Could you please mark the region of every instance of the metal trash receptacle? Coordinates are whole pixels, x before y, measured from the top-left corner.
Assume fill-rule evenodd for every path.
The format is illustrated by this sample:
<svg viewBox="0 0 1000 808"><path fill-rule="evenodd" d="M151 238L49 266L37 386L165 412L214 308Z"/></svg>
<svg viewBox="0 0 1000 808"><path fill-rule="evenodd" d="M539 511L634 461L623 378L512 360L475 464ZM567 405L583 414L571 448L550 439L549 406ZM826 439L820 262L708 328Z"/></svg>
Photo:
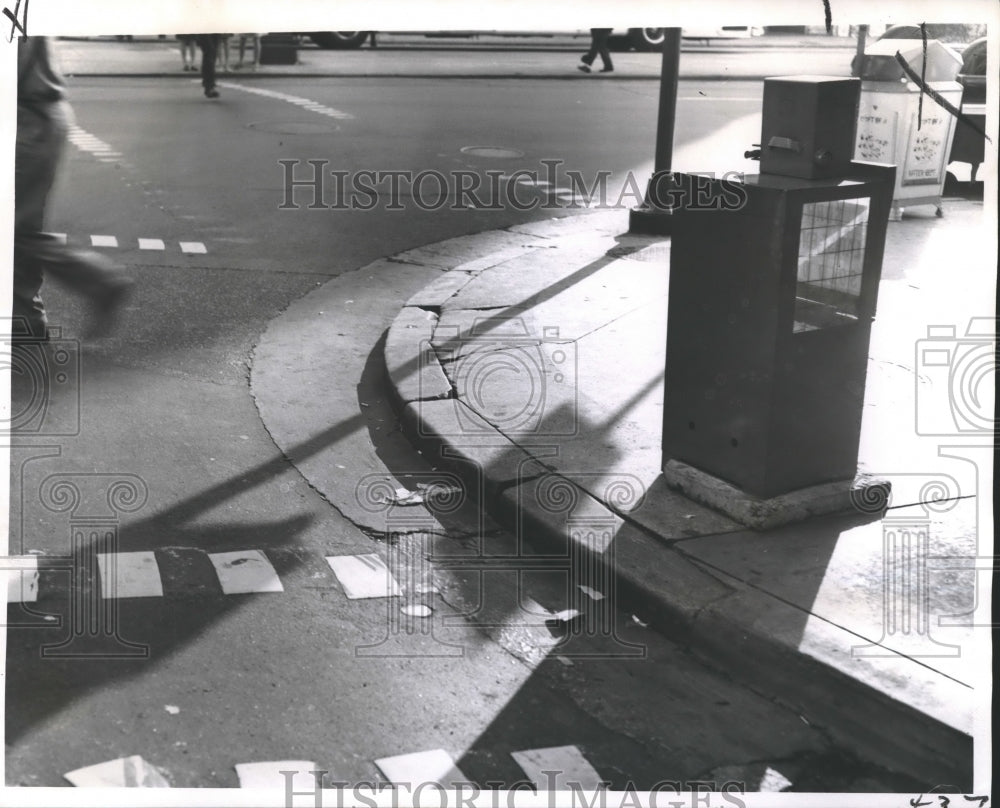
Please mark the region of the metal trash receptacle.
<svg viewBox="0 0 1000 808"><path fill-rule="evenodd" d="M924 96L921 109L921 89L908 79L894 56L898 51L918 74L923 70L928 85L957 108L961 104L962 86L955 80L963 62L956 52L937 40L928 40L926 62L923 66L923 44L922 40L886 39L874 43L866 50L859 70L862 83L854 157L858 160L895 164L897 169L891 220L900 220L905 208L921 205L934 205L938 216L942 214L941 201L955 128L954 117L928 96Z"/></svg>

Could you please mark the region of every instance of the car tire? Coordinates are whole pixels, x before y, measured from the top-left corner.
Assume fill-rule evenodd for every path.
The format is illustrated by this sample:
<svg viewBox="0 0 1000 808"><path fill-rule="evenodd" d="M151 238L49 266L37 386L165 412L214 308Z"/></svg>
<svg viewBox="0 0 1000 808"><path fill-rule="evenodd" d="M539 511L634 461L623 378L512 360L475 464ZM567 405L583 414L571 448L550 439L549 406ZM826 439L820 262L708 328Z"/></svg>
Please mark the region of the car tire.
<svg viewBox="0 0 1000 808"><path fill-rule="evenodd" d="M658 51L662 49L665 38L665 28L638 28L636 29L629 29L628 36L629 45L637 51Z"/></svg>
<svg viewBox="0 0 1000 808"><path fill-rule="evenodd" d="M307 35L319 47L325 49L351 49L360 48L369 35L369 31L337 31L333 32L314 32Z"/></svg>

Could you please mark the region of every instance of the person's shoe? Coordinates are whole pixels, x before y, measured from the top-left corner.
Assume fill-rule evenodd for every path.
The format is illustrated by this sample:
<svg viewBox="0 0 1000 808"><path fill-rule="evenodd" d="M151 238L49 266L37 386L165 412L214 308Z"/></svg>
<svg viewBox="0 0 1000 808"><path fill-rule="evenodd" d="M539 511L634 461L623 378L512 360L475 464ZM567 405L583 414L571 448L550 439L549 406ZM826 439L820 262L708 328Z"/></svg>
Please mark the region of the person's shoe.
<svg viewBox="0 0 1000 808"><path fill-rule="evenodd" d="M605 73L613 72L614 68L612 67L604 67L598 72Z"/></svg>
<svg viewBox="0 0 1000 808"><path fill-rule="evenodd" d="M591 69L588 65L584 64L577 65L577 69L585 73L591 73Z"/></svg>
<svg viewBox="0 0 1000 808"><path fill-rule="evenodd" d="M91 324L85 335L85 339L92 339L104 336L111 331L116 321L121 308L131 295L135 282L130 278L122 276L116 279L99 295L93 300Z"/></svg>
<svg viewBox="0 0 1000 808"><path fill-rule="evenodd" d="M214 88L209 88L205 90L205 96L209 98L219 98L219 92Z"/></svg>

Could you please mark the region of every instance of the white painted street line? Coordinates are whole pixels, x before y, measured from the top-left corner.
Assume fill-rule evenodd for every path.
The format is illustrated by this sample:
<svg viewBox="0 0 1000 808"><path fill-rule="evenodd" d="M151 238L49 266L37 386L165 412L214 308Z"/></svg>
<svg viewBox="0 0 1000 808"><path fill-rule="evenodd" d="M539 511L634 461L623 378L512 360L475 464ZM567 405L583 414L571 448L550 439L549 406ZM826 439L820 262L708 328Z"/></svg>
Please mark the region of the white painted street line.
<svg viewBox="0 0 1000 808"><path fill-rule="evenodd" d="M600 776L575 745L513 752L512 756L524 771L529 781L535 784L539 791L565 791L574 788L586 791L597 789L601 784Z"/></svg>
<svg viewBox="0 0 1000 808"><path fill-rule="evenodd" d="M2 562L7 579L7 603L13 603L20 602L25 603L37 601L39 573L37 567L37 559L33 557L22 557L17 559L7 558Z"/></svg>
<svg viewBox="0 0 1000 808"><path fill-rule="evenodd" d="M114 248L118 247L118 242L116 236L104 235L91 235L91 245L95 247L107 247Z"/></svg>
<svg viewBox="0 0 1000 808"><path fill-rule="evenodd" d="M349 599L376 598L399 596L400 591L396 581L380 557L376 553L357 556L342 556L326 557L327 562L335 574Z"/></svg>
<svg viewBox="0 0 1000 808"><path fill-rule="evenodd" d="M170 788L170 784L159 770L137 754L74 770L63 775L75 787L107 787Z"/></svg>
<svg viewBox="0 0 1000 808"><path fill-rule="evenodd" d="M437 749L379 759L374 762L390 783L415 788L420 784L429 783L437 784L444 788L453 788L460 784L469 783L468 778L459 770L450 754L443 749Z"/></svg>
<svg viewBox="0 0 1000 808"><path fill-rule="evenodd" d="M103 599L122 598L159 597L163 595L162 585L159 568L154 553L150 551L103 554L97 554L102 588Z"/></svg>
<svg viewBox="0 0 1000 808"><path fill-rule="evenodd" d="M302 106L311 111L331 117L343 120L353 120L354 116L349 113L324 105L306 98L238 83L228 82L219 82L218 86L224 88L250 93Z"/></svg>
<svg viewBox="0 0 1000 808"><path fill-rule="evenodd" d="M284 789L286 793L301 793L310 794L317 791L316 779L312 772L320 769L315 762L307 761L289 760L285 761L269 761L235 764L240 788ZM291 790L286 787L288 777L280 772L295 772L291 777Z"/></svg>
<svg viewBox="0 0 1000 808"><path fill-rule="evenodd" d="M179 242L182 252L194 254L205 254L207 251L204 244L200 242Z"/></svg>
<svg viewBox="0 0 1000 808"><path fill-rule="evenodd" d="M266 556L258 550L240 551L208 554L217 574L222 589L225 594L239 594L259 592L280 592L284 590L276 572Z"/></svg>
<svg viewBox="0 0 1000 808"><path fill-rule="evenodd" d="M148 238L138 238L138 245L140 250L164 250L165 246L164 241L160 239Z"/></svg>

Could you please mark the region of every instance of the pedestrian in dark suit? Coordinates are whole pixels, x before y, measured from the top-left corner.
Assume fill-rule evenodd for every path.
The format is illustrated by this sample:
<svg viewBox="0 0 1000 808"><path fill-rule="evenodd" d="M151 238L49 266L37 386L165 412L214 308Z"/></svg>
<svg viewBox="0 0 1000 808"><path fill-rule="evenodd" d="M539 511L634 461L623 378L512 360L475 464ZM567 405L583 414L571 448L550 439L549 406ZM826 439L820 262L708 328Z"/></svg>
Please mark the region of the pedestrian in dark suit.
<svg viewBox="0 0 1000 808"><path fill-rule="evenodd" d="M599 54L603 65L600 72L613 72L613 66L608 46L609 37L613 29L607 28L591 28L591 45L589 50L581 59L582 64L578 65L578 69L589 74L596 57Z"/></svg>
<svg viewBox="0 0 1000 808"><path fill-rule="evenodd" d="M12 335L14 343L48 341L48 319L40 291L45 275L51 275L91 301L94 319L87 336L99 336L109 328L114 314L127 297L133 284L120 267L106 256L91 250L72 248L43 230L46 203L55 179L59 161L63 151L72 114L65 100L65 83L51 60L49 40L43 37L20 38L18 45L18 82L15 169L15 201L13 311Z"/></svg>
<svg viewBox="0 0 1000 808"><path fill-rule="evenodd" d="M196 37L197 43L202 52L201 76L205 96L211 98L217 98L219 94L216 88L216 63L220 39L220 34L201 34Z"/></svg>

